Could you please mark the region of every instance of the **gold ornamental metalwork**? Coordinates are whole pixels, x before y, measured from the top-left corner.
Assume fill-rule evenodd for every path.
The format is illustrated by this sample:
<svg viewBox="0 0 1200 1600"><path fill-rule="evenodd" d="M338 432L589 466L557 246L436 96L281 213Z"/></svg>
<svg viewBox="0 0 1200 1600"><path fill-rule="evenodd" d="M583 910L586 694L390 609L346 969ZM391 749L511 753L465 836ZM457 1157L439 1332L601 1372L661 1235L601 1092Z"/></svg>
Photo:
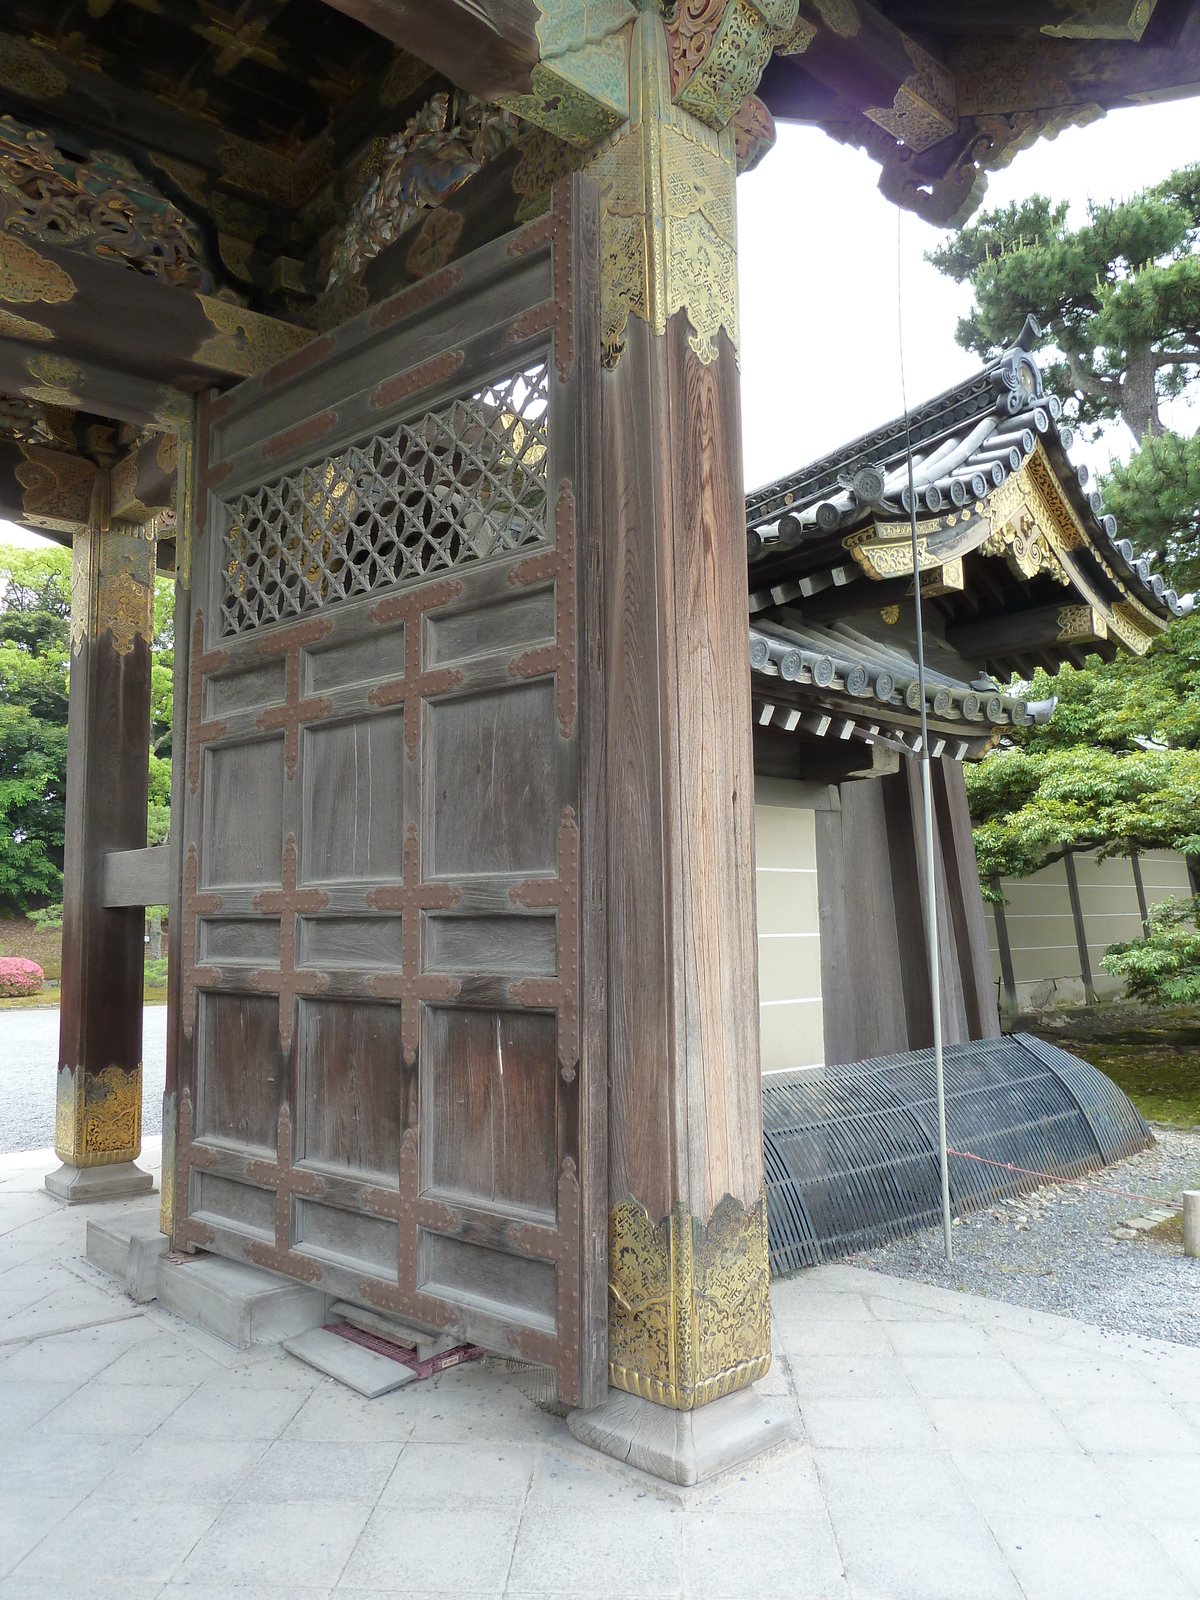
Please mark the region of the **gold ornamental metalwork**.
<svg viewBox="0 0 1200 1600"><path fill-rule="evenodd" d="M691 1215L681 1201L656 1225L638 1202L629 1197L609 1214L609 1378L611 1385L676 1410L690 1410L745 1387L765 1375L770 1365L770 1302L765 1190L750 1211L727 1194L707 1222Z"/></svg>
<svg viewBox="0 0 1200 1600"><path fill-rule="evenodd" d="M111 633L114 651L121 655L131 654L135 639L141 638L149 645L153 636L153 585L140 580L127 566L110 575L102 573L97 601L96 626L98 635L106 630Z"/></svg>
<svg viewBox="0 0 1200 1600"><path fill-rule="evenodd" d="M661 18L648 12L639 15L633 34L630 76L630 124L590 163L600 185L601 319L606 364L614 367L624 349L628 315L638 315L657 334L665 333L669 317L684 310L692 329L688 342L700 362L709 363L717 357L717 336L723 327L736 355L738 340L735 180L736 150L733 127L716 132L670 101L670 55Z"/></svg>
<svg viewBox="0 0 1200 1600"><path fill-rule="evenodd" d="M0 299L11 304L38 302L53 304L68 301L76 292L76 285L67 272L55 262L41 255L36 249L10 234L0 232Z"/></svg>
<svg viewBox="0 0 1200 1600"><path fill-rule="evenodd" d="M0 309L0 336L26 341L48 341L54 338L53 332L43 324L23 317L16 313Z"/></svg>
<svg viewBox="0 0 1200 1600"><path fill-rule="evenodd" d="M93 1075L80 1068L59 1067L56 1103L55 1152L63 1163L77 1167L92 1167L134 1161L141 1151L142 1063L129 1070L114 1064Z"/></svg>
<svg viewBox="0 0 1200 1600"><path fill-rule="evenodd" d="M173 1092L166 1092L163 1101L160 1195L160 1230L169 1239L173 1238L176 1180L177 1119L178 1113L177 1095Z"/></svg>
<svg viewBox="0 0 1200 1600"><path fill-rule="evenodd" d="M243 376L252 376L299 349L314 337L311 331L206 295L196 295L196 299L207 319L217 331L201 342L192 358L198 363Z"/></svg>

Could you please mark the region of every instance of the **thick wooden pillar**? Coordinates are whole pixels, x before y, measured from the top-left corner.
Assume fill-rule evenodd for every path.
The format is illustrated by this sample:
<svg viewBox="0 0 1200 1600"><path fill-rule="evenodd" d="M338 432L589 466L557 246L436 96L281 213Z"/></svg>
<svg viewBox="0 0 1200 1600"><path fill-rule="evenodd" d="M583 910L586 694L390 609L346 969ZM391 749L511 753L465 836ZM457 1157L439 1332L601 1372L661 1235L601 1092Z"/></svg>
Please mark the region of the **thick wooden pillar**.
<svg viewBox="0 0 1200 1600"><path fill-rule="evenodd" d="M632 112L628 130L593 166L600 179L602 312L606 344L603 407L607 724L610 1126L609 1353L611 1385L666 1407L687 1412L751 1384L770 1365L769 1300L759 1061L753 841L753 781L737 350L733 131L714 132L670 101L666 39L660 17L642 12L635 29L630 73Z"/></svg>
<svg viewBox="0 0 1200 1600"><path fill-rule="evenodd" d="M106 851L144 847L146 838L155 540L140 529L109 520L109 473L96 472L87 527L75 536L73 565L61 1009L55 1149L64 1166L45 1180L48 1191L70 1202L127 1195L151 1189L153 1179L134 1165L141 1148L142 1064L143 909L104 907L103 868Z"/></svg>

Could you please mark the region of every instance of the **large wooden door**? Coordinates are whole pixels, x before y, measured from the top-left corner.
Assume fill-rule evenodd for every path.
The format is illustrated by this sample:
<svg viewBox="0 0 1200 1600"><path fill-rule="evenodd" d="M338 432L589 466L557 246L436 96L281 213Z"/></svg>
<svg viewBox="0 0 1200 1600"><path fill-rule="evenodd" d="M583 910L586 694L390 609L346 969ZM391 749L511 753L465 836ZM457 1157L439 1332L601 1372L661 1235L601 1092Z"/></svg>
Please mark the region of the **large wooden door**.
<svg viewBox="0 0 1200 1600"><path fill-rule="evenodd" d="M592 595L598 331L590 186L561 183L546 217L411 288L201 410L189 668L179 1058L177 1241L262 1264L348 1298L557 1368L562 1399L595 1405L606 1384L603 880L599 711L578 643Z"/></svg>

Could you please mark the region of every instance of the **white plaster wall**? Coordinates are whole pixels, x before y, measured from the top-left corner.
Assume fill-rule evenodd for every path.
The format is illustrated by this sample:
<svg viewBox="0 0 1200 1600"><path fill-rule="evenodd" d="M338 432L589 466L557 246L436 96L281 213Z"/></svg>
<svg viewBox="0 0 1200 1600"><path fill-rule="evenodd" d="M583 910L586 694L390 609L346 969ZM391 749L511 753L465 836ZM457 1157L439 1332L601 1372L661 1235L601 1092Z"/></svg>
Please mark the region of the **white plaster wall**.
<svg viewBox="0 0 1200 1600"><path fill-rule="evenodd" d="M811 788L785 780L759 778L756 783L756 846L761 1062L763 1072L823 1065L824 1054L814 812L811 808Z"/></svg>
<svg viewBox="0 0 1200 1600"><path fill-rule="evenodd" d="M1057 1003L1078 1004L1085 999L1064 863L1060 860L1023 880L1001 880L1019 1006L1023 1011ZM1141 919L1130 859L1119 855L1100 861L1096 852L1075 855L1077 880L1095 990L1101 999L1118 996L1123 991L1123 981L1106 973L1100 962L1111 944L1141 937ZM1189 895L1190 888L1185 858L1174 852L1161 850L1142 853L1140 861L1147 904L1151 906L1168 897ZM1000 980L999 946L993 911L987 918L994 977Z"/></svg>

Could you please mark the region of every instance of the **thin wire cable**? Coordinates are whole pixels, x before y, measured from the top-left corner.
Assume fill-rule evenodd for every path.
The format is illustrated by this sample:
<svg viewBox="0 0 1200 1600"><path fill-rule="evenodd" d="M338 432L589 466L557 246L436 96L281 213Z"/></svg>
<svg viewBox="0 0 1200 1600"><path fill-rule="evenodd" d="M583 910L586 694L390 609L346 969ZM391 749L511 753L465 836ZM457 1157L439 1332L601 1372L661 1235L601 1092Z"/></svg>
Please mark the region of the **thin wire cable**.
<svg viewBox="0 0 1200 1600"><path fill-rule="evenodd" d="M902 210L897 206L897 308L900 382L904 419L908 483L920 715L920 753L925 842L927 937L938 1118L940 1171L945 1255L948 1263L953 1259L951 1208L950 1203L940 985L940 969L930 754L925 687L925 668L917 518L909 411L907 402L904 361L902 275Z"/></svg>
<svg viewBox="0 0 1200 1600"><path fill-rule="evenodd" d="M1041 1178L1060 1186L1072 1186L1140 1201L1149 1201L1157 1205L1183 1211L1183 1202L1114 1188L1095 1182L1089 1178L1070 1179L1035 1169L1026 1169L1010 1162L999 1161L950 1147L948 1153L956 1157L977 1162L1006 1171Z"/></svg>

